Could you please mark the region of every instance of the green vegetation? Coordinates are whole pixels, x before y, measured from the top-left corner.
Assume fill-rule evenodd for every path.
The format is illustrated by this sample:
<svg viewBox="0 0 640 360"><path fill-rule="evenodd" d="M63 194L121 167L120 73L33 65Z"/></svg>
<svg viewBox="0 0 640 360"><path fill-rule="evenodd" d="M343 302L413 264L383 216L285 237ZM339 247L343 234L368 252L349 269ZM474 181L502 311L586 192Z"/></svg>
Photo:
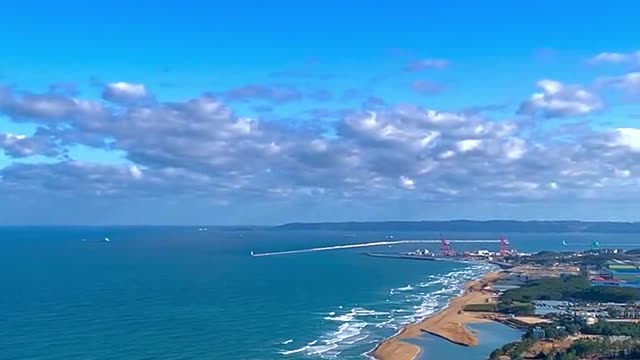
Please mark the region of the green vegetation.
<svg viewBox="0 0 640 360"><path fill-rule="evenodd" d="M564 317L550 324L545 324L540 326L545 332L546 338L551 339L562 339L570 335L574 335L581 331L581 327L573 318L569 317ZM530 329L524 336L533 337L533 333Z"/></svg>
<svg viewBox="0 0 640 360"><path fill-rule="evenodd" d="M564 360L574 360L586 358L609 359L640 359L640 324L630 323L618 323L602 322L592 325L580 327L571 317L563 317L551 324L546 324L538 327L544 331L544 338L559 340L580 332L584 334L605 336L604 338L595 340L579 340L575 342L566 350L556 350L547 354L541 353L536 356L537 359ZM491 353L490 360L498 359L502 356L507 356L511 359L521 359L524 353L531 349L537 338L532 327L523 336L521 341L507 344ZM609 338L608 336L629 336L630 339L617 340Z"/></svg>
<svg viewBox="0 0 640 360"><path fill-rule="evenodd" d="M575 299L586 301L607 302L627 303L632 302L640 301L640 289L636 288L614 287L591 287L573 295Z"/></svg>
<svg viewBox="0 0 640 360"><path fill-rule="evenodd" d="M464 307L464 311L473 312L493 312L497 311L498 307L496 304L490 303L486 303L484 304L471 304L467 305Z"/></svg>
<svg viewBox="0 0 640 360"><path fill-rule="evenodd" d="M584 276L567 276L567 277L536 280L531 282L523 287L506 291L502 297L502 302L508 304L515 302L525 303L537 300L565 300L584 301L607 302L629 302L640 301L640 289L634 288L602 287L591 287L588 279Z"/></svg>
<svg viewBox="0 0 640 360"><path fill-rule="evenodd" d="M532 314L534 312L535 308L534 304L530 302L509 301L511 302L502 302L497 306L497 310L500 312L509 314L522 315Z"/></svg>
<svg viewBox="0 0 640 360"><path fill-rule="evenodd" d="M531 348L538 338L534 332L533 328L529 328L520 341L507 344L500 348L493 351L490 356L491 360L499 359L502 356L507 356L512 359L522 359L522 354ZM544 330L546 340L547 339L562 339L570 335L577 333L580 329L579 325L571 317L565 317L551 324L547 324L537 327Z"/></svg>
<svg viewBox="0 0 640 360"><path fill-rule="evenodd" d="M576 297L574 296L590 288L590 283L586 277L578 276L568 276L561 278L551 278L532 281L521 288L513 289L506 291L502 297L502 301L507 303L514 302L530 302L534 300L564 300Z"/></svg>
<svg viewBox="0 0 640 360"><path fill-rule="evenodd" d="M507 356L513 360L518 359L522 359L521 354L526 351L534 344L535 340L528 338L523 338L523 340L506 344L500 348L495 350L490 354L489 359L494 360L498 359L503 356Z"/></svg>
<svg viewBox="0 0 640 360"><path fill-rule="evenodd" d="M616 341L611 341L606 338L601 340L579 340L575 342L565 351L555 351L540 357L546 360L574 360L586 358L609 359L636 359L640 358L640 343L634 340Z"/></svg>
<svg viewBox="0 0 640 360"><path fill-rule="evenodd" d="M542 251L528 258L520 259L522 264L532 264L542 266L550 266L558 263L563 264L570 264L582 267L588 267L592 266L597 267L602 267L609 261L614 259L619 260L638 260L637 255L640 254L640 250L631 250L624 253L619 252L615 253L598 250L596 251L586 251L577 256L575 252L564 252Z"/></svg>
<svg viewBox="0 0 640 360"><path fill-rule="evenodd" d="M599 335L616 336L629 336L633 338L640 338L640 324L635 323L619 322L610 322L602 321L595 324L583 327L582 329L582 333L587 334Z"/></svg>

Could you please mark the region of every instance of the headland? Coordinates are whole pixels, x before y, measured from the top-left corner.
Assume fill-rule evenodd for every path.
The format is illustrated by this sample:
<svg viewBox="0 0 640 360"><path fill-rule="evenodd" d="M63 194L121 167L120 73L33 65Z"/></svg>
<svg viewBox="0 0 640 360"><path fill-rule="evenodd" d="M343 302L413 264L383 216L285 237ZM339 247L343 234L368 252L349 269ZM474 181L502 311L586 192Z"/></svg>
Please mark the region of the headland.
<svg viewBox="0 0 640 360"><path fill-rule="evenodd" d="M640 352L640 250L601 249L595 241L590 250L574 252L570 251L557 252L547 251L522 256L515 252L501 252L497 261L504 265L501 271L486 273L481 279L467 283L461 295L452 299L446 308L416 323L408 325L398 333L379 344L370 354L378 360L416 360L422 349L406 340L428 333L462 346L478 345L478 337L466 325L479 322L495 321L521 329L523 333L521 340L506 344L489 355L491 359L509 360L523 358L586 359L614 358L619 359L636 359ZM434 258L446 257L446 253L436 256L417 252L401 259L410 259L414 256L430 256ZM450 258L455 261L460 257L455 255Z"/></svg>

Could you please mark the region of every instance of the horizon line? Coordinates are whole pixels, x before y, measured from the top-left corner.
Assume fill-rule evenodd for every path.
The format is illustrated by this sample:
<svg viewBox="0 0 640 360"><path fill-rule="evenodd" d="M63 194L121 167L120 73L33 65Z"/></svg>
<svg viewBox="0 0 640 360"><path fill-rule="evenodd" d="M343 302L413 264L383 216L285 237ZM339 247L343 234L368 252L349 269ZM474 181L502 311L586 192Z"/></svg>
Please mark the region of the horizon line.
<svg viewBox="0 0 640 360"><path fill-rule="evenodd" d="M219 228L240 227L254 227L269 228L280 227L288 225L319 225L360 224L377 223L381 224L390 223L405 223L409 224L426 223L446 223L463 222L478 223L501 222L528 223L585 223L600 224L604 223L613 224L640 224L640 220L631 221L627 220L590 220L568 219L529 219L525 220L519 219L467 219L434 220L355 220L333 221L295 221L273 224L210 224L204 223L182 224L96 224L0 224L0 228L7 227L215 227Z"/></svg>

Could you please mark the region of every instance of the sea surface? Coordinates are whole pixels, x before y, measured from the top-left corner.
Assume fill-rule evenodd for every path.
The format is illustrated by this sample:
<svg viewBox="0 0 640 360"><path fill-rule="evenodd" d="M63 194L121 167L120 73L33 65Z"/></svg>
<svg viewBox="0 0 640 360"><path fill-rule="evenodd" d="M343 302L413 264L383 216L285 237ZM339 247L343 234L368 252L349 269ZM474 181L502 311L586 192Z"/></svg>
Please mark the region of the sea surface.
<svg viewBox="0 0 640 360"><path fill-rule="evenodd" d="M377 342L395 333L405 324L421 319L446 305L450 298L458 294L466 281L476 278L493 267L482 263L470 263L376 258L363 255L368 249L360 248L252 258L251 253L281 251L396 239L438 239L440 234L408 232L383 233L369 232L282 231L272 230L234 231L215 228L199 231L197 227L32 228L0 227L0 358L21 360L156 359L288 360L305 359L364 359ZM640 247L639 236L630 234L509 234L512 246L522 251L587 248L592 241L598 240L602 246ZM437 251L439 244L411 244L369 249L377 251L396 251L423 248ZM497 239L499 234L447 234L450 239ZM498 244L454 244L459 251L482 248L497 250ZM108 237L111 242L92 242Z"/></svg>

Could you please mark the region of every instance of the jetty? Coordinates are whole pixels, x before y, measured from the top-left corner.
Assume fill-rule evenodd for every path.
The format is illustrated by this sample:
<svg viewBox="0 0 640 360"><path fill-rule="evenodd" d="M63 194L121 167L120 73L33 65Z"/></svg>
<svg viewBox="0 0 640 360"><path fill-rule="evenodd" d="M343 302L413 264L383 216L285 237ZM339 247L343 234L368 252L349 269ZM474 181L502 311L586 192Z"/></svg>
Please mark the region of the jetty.
<svg viewBox="0 0 640 360"><path fill-rule="evenodd" d="M381 246L389 246L405 244L434 243L440 243L444 240L438 239L409 239L407 240L391 240L377 241L362 243L348 244L331 246L302 249L260 253L251 252L251 256L258 257L282 255L312 252L325 251L340 250L358 248ZM496 243L501 242L501 240L485 239L462 239L460 240L446 240L450 243Z"/></svg>

